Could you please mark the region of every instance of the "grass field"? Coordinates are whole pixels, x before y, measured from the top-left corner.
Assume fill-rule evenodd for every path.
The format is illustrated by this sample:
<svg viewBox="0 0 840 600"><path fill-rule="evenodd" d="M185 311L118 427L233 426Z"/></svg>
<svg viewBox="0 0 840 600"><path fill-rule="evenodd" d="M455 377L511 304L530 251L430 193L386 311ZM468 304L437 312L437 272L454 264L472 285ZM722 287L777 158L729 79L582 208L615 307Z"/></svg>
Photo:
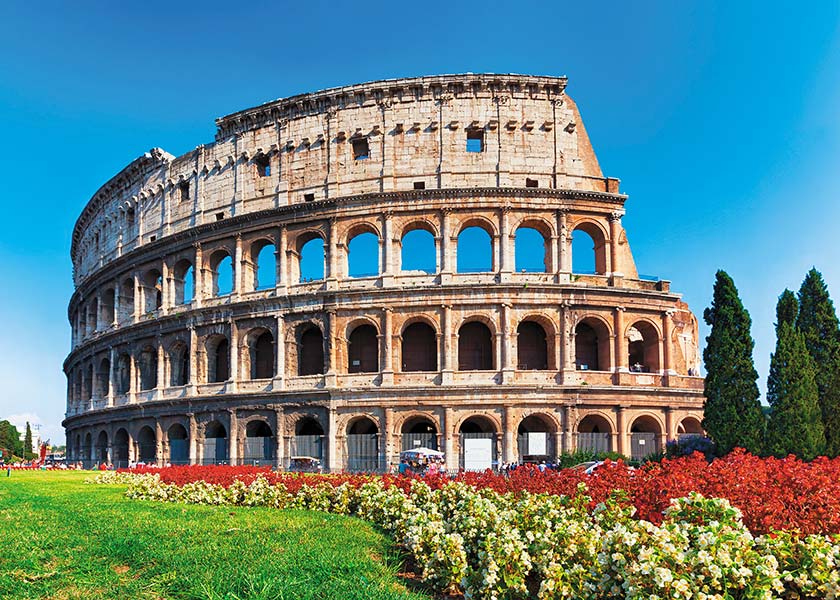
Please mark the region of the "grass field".
<svg viewBox="0 0 840 600"><path fill-rule="evenodd" d="M231 600L247 599L429 599L423 590L410 590L401 575L401 556L389 539L366 523L356 519L314 512L250 508L212 507L132 501L123 498L123 486L85 485L82 480L90 474L74 472L17 472L7 479L3 470L0 485L0 599L52 598L187 599Z"/></svg>

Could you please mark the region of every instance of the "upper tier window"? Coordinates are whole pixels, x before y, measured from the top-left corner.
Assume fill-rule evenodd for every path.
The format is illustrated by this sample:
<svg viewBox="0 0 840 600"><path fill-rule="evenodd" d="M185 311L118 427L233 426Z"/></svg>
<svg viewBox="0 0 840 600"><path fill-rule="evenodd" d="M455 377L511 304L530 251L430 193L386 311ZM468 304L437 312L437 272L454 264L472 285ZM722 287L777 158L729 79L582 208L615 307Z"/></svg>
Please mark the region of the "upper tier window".
<svg viewBox="0 0 840 600"><path fill-rule="evenodd" d="M364 160L368 159L370 154L369 145L367 138L359 138L351 141L353 153L354 160Z"/></svg>
<svg viewBox="0 0 840 600"><path fill-rule="evenodd" d="M182 182L178 184L179 198L182 202L183 201L189 200L190 194L190 187L189 182Z"/></svg>
<svg viewBox="0 0 840 600"><path fill-rule="evenodd" d="M257 171L257 175L260 177L267 177L271 175L271 170L270 157L264 154L262 154L254 159Z"/></svg>
<svg viewBox="0 0 840 600"><path fill-rule="evenodd" d="M468 130L467 133L466 152L484 152L484 130L475 129L473 130Z"/></svg>

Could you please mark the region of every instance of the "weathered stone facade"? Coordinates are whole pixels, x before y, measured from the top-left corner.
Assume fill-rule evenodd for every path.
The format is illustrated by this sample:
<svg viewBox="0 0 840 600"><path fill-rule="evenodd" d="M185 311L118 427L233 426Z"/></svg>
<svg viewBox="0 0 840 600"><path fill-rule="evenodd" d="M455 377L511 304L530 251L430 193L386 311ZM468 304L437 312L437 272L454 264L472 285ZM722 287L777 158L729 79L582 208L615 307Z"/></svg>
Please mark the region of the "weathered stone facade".
<svg viewBox="0 0 840 600"><path fill-rule="evenodd" d="M703 380L697 376L697 321L667 282L639 279L621 219L625 201L617 180L603 177L575 104L564 92L566 79L512 75L458 75L382 81L282 99L218 119L216 141L176 158L157 148L131 163L95 194L76 223L71 251L76 289L69 306L73 348L65 363L68 385L66 426L70 456L78 460L185 462L285 462L294 454L320 454L327 468L384 468L396 460L400 449L423 443L445 449L450 469L461 465L464 438L492 438L496 462L550 458L560 451L587 446L640 455L681 434L700 432ZM458 272L458 235L473 226L489 234L492 267L487 272ZM402 239L415 229L432 234L435 272L403 271ZM516 270L515 238L522 228L539 231L545 252L544 273ZM357 277L348 270L350 241L367 232L378 238L378 274ZM596 274L573 273L571 238L582 230L593 239ZM301 253L311 240L323 240L323 279L301 279ZM257 285L261 253L274 250L271 287ZM227 259L233 264L230 294L221 289L220 266ZM528 433L546 433L538 455L527 451Z"/></svg>

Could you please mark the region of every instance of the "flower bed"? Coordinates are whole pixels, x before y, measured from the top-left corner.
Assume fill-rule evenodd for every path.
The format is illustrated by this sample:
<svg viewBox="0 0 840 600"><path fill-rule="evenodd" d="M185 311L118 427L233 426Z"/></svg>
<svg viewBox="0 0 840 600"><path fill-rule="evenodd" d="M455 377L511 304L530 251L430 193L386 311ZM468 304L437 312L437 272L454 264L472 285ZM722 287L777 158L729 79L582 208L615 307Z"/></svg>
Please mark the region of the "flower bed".
<svg viewBox="0 0 840 600"><path fill-rule="evenodd" d="M200 481L167 484L158 473L141 474L105 472L94 478L101 483L128 483L129 498L220 505L263 506L306 509L353 515L379 525L407 550L428 584L441 593L461 588L468 597L485 599L537 597L541 599L739 598L744 599L796 598L833 599L840 593L840 538L817 535L795 535L788 533L754 536L742 521L740 511L722 499L707 499L694 492L683 498L673 499L662 513L660 524L633 517L633 510L617 491L593 508L584 483L576 487L572 495L523 491L498 492L488 487L479 489L465 482L435 482L435 489L424 481L393 478L334 476L268 476L264 473L242 473L242 479L219 484ZM278 479L301 483L294 493Z"/></svg>
<svg viewBox="0 0 840 600"><path fill-rule="evenodd" d="M534 468L519 468L507 476L491 473L461 473L455 480L478 489L491 489L500 493L524 492L574 496L580 483L586 483L591 507L606 500L614 490L624 490L638 517L659 525L672 498L684 497L690 492L698 492L707 497L725 498L742 512L745 525L755 534L779 530L793 530L806 534L825 534L840 533L840 459L818 459L809 463L790 457L784 459L760 458L738 450L708 465L701 454L651 464L633 471L620 462L609 463L591 475L569 469L542 473ZM134 472L159 473L162 481L181 485L200 480L229 487L236 480L249 484L260 474L271 484L281 483L290 493L297 493L301 486L324 483L334 487L345 484L357 487L375 478L381 479L386 487L395 485L406 491L411 480L395 476L297 474L272 472L265 467L188 466L138 470ZM432 489L439 489L452 480L444 475L424 479Z"/></svg>

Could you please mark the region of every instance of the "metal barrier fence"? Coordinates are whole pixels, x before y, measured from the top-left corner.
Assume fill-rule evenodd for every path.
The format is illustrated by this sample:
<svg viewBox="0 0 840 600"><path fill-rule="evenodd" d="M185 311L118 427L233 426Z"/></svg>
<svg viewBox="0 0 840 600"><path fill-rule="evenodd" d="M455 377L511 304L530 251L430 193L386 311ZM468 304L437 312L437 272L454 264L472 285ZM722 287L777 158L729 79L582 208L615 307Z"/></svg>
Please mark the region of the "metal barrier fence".
<svg viewBox="0 0 840 600"><path fill-rule="evenodd" d="M612 452L611 433L604 433L582 432L577 434L577 448L580 450L587 450L597 452Z"/></svg>
<svg viewBox="0 0 840 600"><path fill-rule="evenodd" d="M659 445L658 441L659 435L655 433L630 433L631 451L631 458L635 460L640 460L648 456L659 452Z"/></svg>

